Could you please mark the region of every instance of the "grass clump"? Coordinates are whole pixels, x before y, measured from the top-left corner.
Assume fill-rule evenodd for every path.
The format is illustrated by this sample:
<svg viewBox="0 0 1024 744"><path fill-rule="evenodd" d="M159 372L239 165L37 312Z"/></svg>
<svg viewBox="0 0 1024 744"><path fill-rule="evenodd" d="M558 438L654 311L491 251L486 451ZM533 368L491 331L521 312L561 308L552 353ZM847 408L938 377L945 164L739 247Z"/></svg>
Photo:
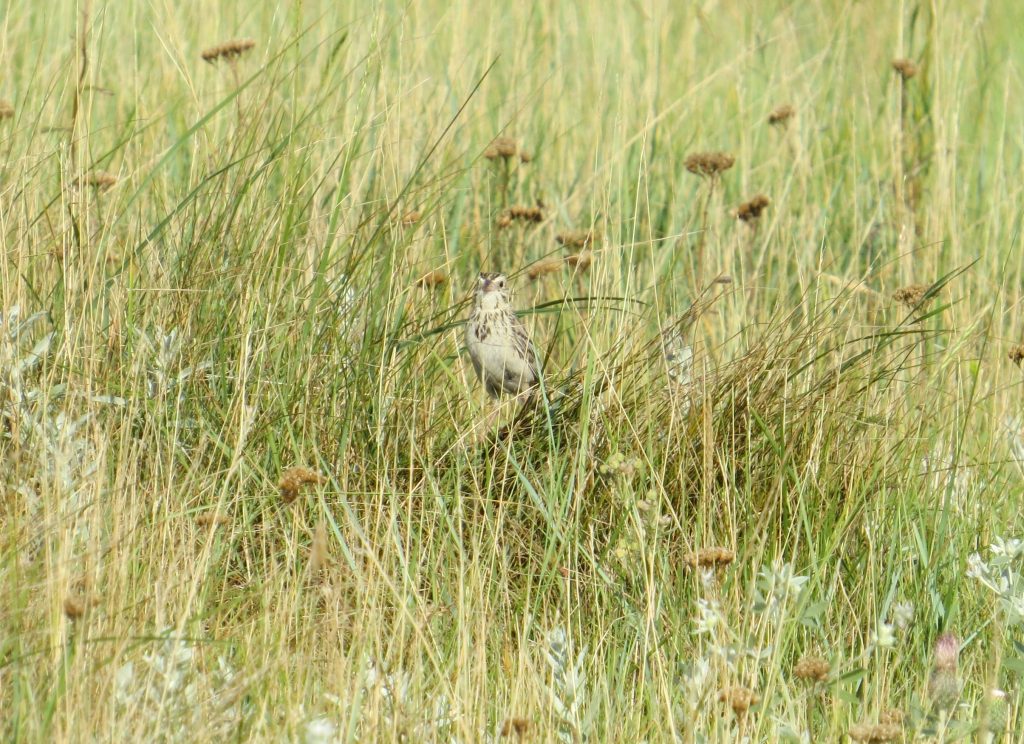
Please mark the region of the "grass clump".
<svg viewBox="0 0 1024 744"><path fill-rule="evenodd" d="M239 22L219 3L168 6L127 2L57 14L27 2L8 8L5 93L18 109L0 107L0 198L4 205L0 322L0 730L5 741L95 740L160 741L879 741L1019 734L1024 443L1019 312L1024 260L1017 249L1020 96L1008 55L1022 11L1008 0L986 5L986 40L953 31L976 25L976 11L950 6L940 24L926 7L864 34L865 10L815 2L749 10L749 30L718 10L663 19L663 41L639 10L425 5L348 15L337 7L252 5ZM532 405L485 399L463 348L463 324L479 271L505 272L545 373ZM893 48L923 61L913 78L888 69ZM254 37L207 49L210 28ZM730 142L731 154L692 152L697 142Z"/></svg>

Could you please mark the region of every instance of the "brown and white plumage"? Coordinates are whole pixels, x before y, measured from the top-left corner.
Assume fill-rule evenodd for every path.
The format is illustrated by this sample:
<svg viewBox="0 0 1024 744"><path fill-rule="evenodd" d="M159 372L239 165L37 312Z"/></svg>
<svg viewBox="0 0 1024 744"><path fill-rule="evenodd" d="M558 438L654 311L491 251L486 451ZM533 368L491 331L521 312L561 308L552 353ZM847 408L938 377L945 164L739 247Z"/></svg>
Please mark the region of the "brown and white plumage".
<svg viewBox="0 0 1024 744"><path fill-rule="evenodd" d="M531 395L539 380L537 359L524 325L512 308L507 278L499 273L480 273L473 308L467 321L465 339L473 366L490 396L497 397L503 393L524 397Z"/></svg>

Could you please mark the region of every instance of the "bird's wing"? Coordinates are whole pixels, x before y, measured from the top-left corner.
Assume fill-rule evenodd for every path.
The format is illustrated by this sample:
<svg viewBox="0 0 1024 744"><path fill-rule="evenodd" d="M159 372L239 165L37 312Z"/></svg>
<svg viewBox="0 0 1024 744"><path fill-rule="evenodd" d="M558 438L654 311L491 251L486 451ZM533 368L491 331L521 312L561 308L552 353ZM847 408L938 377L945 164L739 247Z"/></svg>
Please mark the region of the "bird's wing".
<svg viewBox="0 0 1024 744"><path fill-rule="evenodd" d="M525 360L532 374L533 380L539 379L540 375L540 369L539 356L535 347L530 340L525 327L521 320L516 315L511 323L513 340L519 358Z"/></svg>

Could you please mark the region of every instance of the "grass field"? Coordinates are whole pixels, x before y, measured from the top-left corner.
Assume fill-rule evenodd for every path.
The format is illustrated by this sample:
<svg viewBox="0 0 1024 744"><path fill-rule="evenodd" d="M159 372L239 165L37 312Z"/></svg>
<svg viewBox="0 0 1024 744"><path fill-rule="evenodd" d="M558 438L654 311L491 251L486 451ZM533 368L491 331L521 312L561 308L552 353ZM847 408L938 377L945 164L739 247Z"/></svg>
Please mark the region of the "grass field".
<svg viewBox="0 0 1024 744"><path fill-rule="evenodd" d="M1024 736L1024 542L1024 372L1022 209L1024 6L1017 1L493 3L439 0L259 3L81 0L59 4L4 2L0 25L0 236L0 398L3 499L0 503L0 736L5 741L539 741L637 742L1015 741ZM545 367L541 404L521 411L487 400L463 349L462 327L479 271L505 270Z"/></svg>

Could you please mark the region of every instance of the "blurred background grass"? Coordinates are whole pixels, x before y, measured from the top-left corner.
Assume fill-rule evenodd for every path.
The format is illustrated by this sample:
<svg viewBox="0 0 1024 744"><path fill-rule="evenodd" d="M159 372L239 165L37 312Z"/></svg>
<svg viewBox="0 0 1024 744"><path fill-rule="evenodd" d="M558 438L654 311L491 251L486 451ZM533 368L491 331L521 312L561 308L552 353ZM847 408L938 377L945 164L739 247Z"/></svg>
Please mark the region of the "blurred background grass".
<svg viewBox="0 0 1024 744"><path fill-rule="evenodd" d="M0 31L9 117L0 121L4 499L0 515L0 707L5 740L489 740L696 741L833 740L904 711L903 737L982 735L1001 699L1013 731L1022 654L1016 561L1024 455L1019 369L1006 357L1021 339L1021 6L1015 2L834 2L573 4L98 2L54 8L7 2ZM461 353L461 323L478 270L508 271L543 359L549 403L504 439L479 429L489 407ZM932 643L945 630L961 639L962 707L944 719L928 707ZM531 264L575 252L555 240L570 230L592 231L592 263L528 279ZM686 171L687 155L722 150L736 162L712 183ZM808 654L829 661L828 678L813 685L795 677L794 662ZM244 55L208 65L202 50L241 37L256 42ZM514 137L529 163L483 157L496 136ZM309 467L311 482L289 503L278 484L289 467ZM772 202L755 227L734 217L740 204L763 192ZM542 222L498 227L504 208L539 205ZM698 572L696 550L719 546L733 556L729 566ZM912 58L917 74L904 81L891 64ZM907 285L922 285L915 303L892 299ZM769 114L787 103L795 114L771 126ZM745 712L735 689L751 690L758 702Z"/></svg>

